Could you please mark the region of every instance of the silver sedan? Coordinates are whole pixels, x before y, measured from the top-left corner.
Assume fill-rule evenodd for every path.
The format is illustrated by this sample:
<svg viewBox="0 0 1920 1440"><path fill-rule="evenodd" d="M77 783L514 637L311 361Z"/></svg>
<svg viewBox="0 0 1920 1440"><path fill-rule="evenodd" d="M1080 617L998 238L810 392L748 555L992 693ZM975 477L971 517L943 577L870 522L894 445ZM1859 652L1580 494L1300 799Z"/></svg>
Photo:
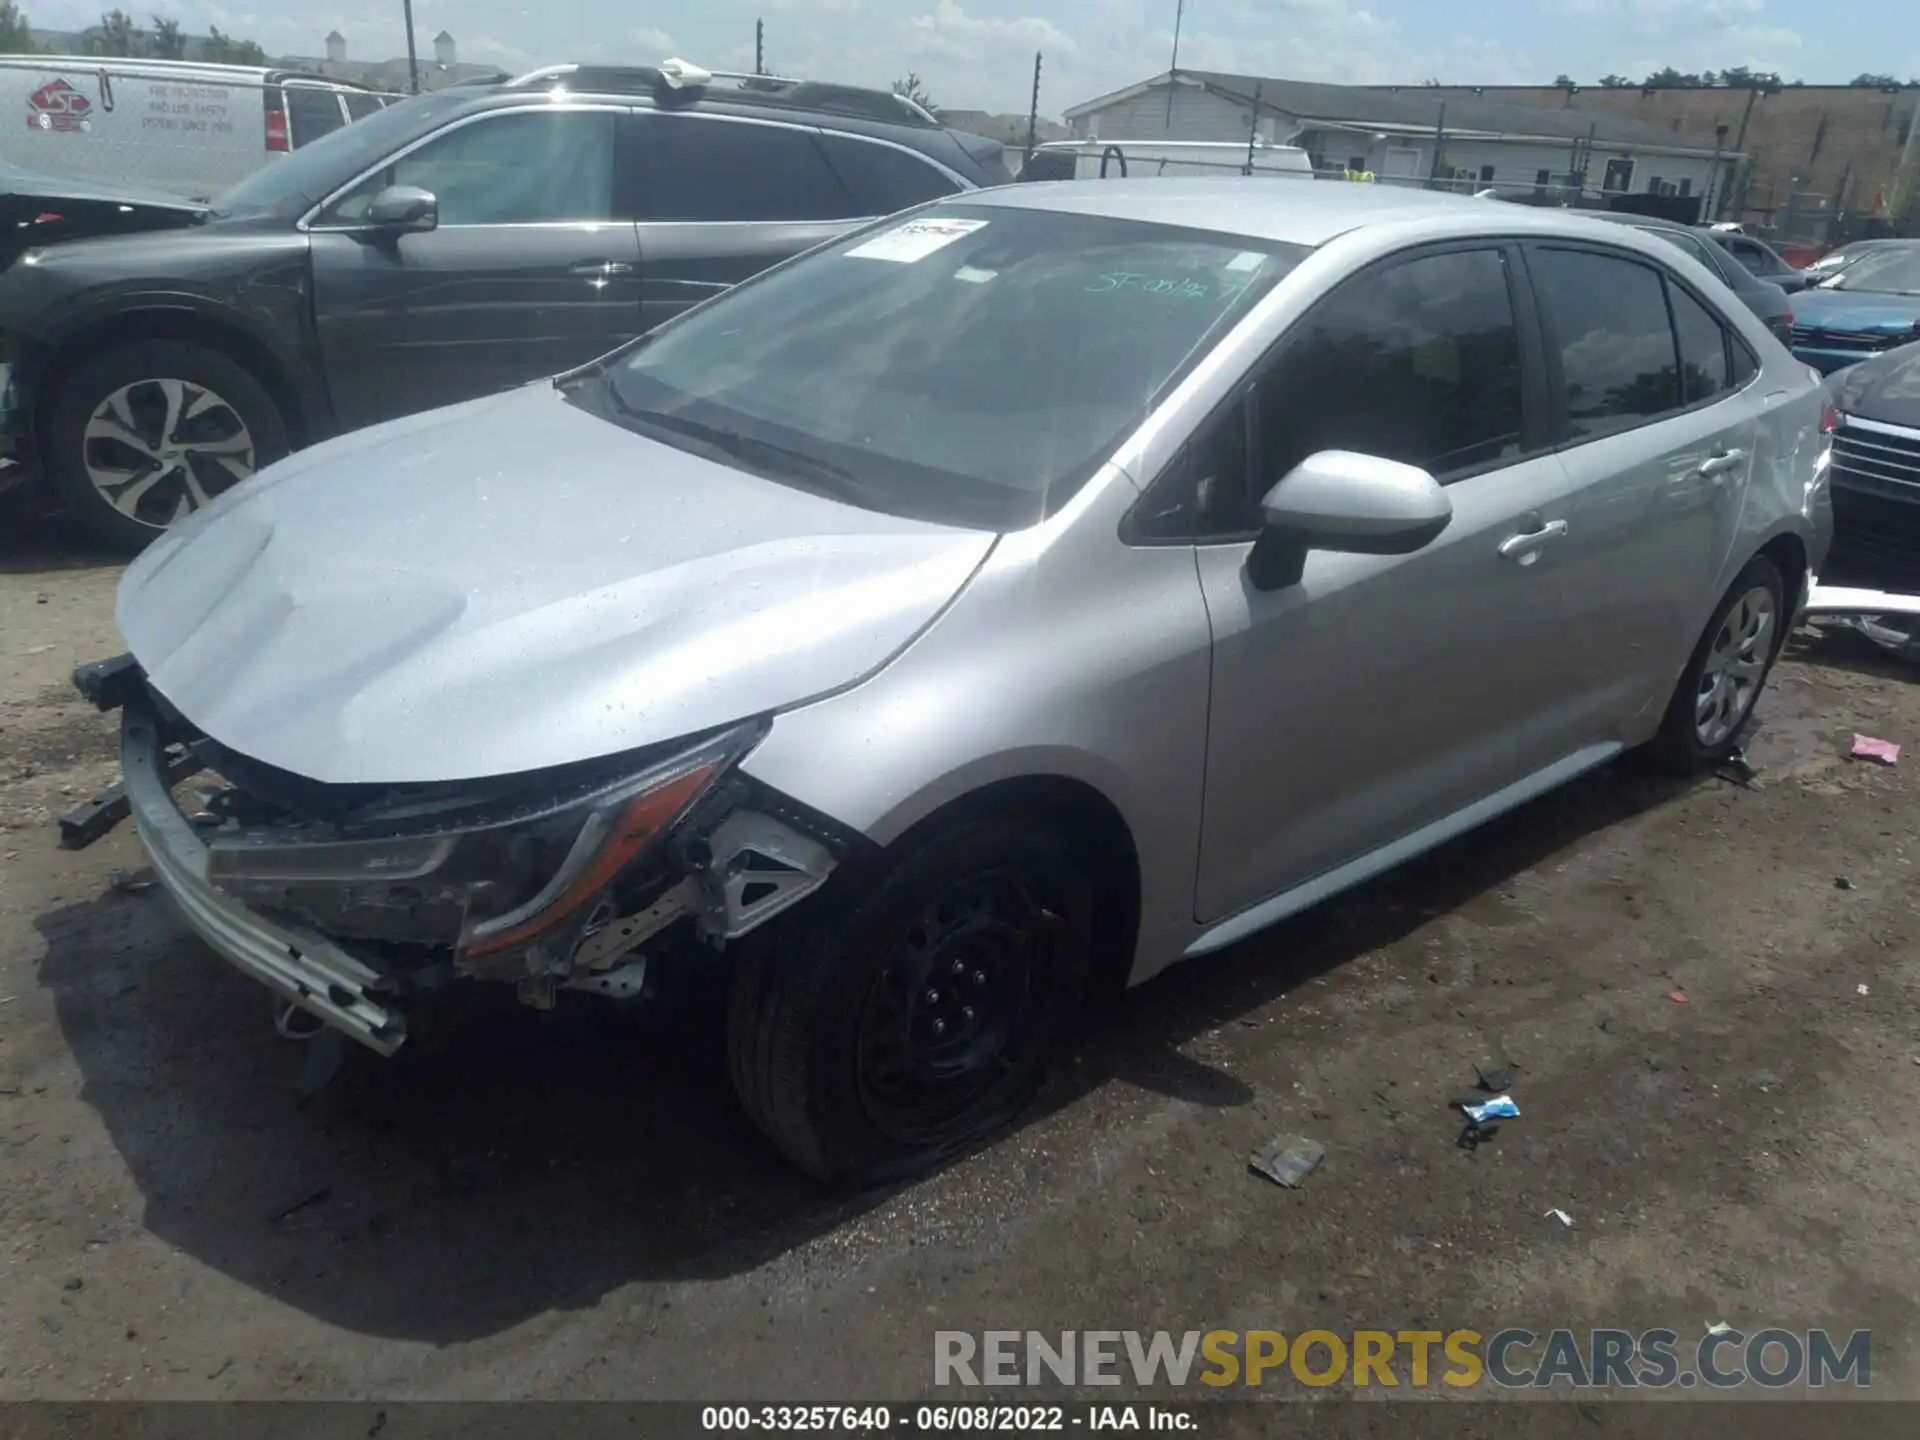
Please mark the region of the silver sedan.
<svg viewBox="0 0 1920 1440"><path fill-rule="evenodd" d="M326 1024L390 1054L456 986L537 1007L644 1000L676 974L731 967L731 1068L745 1109L789 1160L829 1181L908 1173L981 1139L1021 1110L1084 996L1220 949L1634 748L1694 767L1731 754L1828 546L1830 416L1819 384L1710 271L1657 237L1569 215L1376 186L1154 180L1030 185L940 202L819 248L695 309L580 373L338 439L271 467L159 541L127 573L117 615L130 652L79 677L100 704L122 707L127 794L161 880L214 949ZM221 780L184 815L169 784L200 768Z"/></svg>

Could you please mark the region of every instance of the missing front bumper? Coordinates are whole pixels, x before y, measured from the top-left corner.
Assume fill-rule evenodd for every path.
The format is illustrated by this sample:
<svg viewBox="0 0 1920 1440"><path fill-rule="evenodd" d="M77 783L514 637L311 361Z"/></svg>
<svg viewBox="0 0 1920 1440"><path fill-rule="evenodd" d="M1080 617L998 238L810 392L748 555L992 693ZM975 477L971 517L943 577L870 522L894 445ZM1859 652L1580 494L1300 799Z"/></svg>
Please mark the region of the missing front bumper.
<svg viewBox="0 0 1920 1440"><path fill-rule="evenodd" d="M178 766L170 767L159 722L141 706L130 704L123 710L121 739L122 785L135 826L161 885L197 934L225 960L279 994L381 1055L392 1055L406 1041L405 1017L376 997L379 972L334 942L296 923L268 918L221 893L207 881L207 848L174 800L170 789L179 777Z"/></svg>

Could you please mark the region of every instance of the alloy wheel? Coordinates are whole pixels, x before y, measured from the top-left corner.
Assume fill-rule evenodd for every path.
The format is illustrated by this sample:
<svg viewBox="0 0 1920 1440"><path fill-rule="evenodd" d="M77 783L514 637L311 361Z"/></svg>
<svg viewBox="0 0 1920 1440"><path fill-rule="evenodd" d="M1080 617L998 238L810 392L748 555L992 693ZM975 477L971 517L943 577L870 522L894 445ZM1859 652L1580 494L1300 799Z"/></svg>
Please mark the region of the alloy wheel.
<svg viewBox="0 0 1920 1440"><path fill-rule="evenodd" d="M1758 696L1773 651L1778 613L1776 598L1766 586L1756 586L1743 593L1727 613L1703 664L1695 705L1695 732L1701 746L1710 750L1726 743L1743 726Z"/></svg>
<svg viewBox="0 0 1920 1440"><path fill-rule="evenodd" d="M119 388L106 397L94 411L83 433L82 458L89 480L113 509L138 523L164 529L211 502L213 497L252 475L256 466L255 441L232 403L208 387L177 379L145 379Z"/></svg>

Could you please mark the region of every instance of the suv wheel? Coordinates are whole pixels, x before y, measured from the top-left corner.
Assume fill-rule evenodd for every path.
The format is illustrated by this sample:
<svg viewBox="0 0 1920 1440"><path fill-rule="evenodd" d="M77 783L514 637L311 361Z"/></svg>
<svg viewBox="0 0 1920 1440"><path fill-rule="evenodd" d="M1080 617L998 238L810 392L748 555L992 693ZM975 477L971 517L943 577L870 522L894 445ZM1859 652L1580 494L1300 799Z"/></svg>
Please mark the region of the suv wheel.
<svg viewBox="0 0 1920 1440"><path fill-rule="evenodd" d="M1038 1089L1057 1038L1069 1023L1085 991L1091 947L1092 886L1062 839L1035 822L974 820L929 834L864 874L846 874L793 917L798 924L748 943L734 978L728 1025L729 1061L735 1087L749 1116L791 1163L823 1182L857 1184L900 1178L932 1167L1008 1124Z"/></svg>
<svg viewBox="0 0 1920 1440"><path fill-rule="evenodd" d="M291 450L286 422L268 392L234 360L210 348L185 342L149 341L118 346L79 368L59 387L48 410L43 436L48 469L66 504L88 529L118 550L138 551L191 512Z"/></svg>

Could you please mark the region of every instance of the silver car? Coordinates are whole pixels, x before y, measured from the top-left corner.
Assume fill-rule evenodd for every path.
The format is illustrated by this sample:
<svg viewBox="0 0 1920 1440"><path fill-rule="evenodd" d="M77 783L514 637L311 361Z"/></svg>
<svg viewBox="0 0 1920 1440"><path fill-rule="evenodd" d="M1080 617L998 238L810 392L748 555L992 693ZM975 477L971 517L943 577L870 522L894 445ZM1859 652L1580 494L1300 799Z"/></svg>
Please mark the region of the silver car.
<svg viewBox="0 0 1920 1440"><path fill-rule="evenodd" d="M1572 216L1382 187L1155 180L1015 187L935 204L814 249L580 372L335 440L277 464L159 541L126 573L117 614L130 653L76 677L102 707L123 709L124 790L159 878L207 943L284 999L389 1054L456 988L549 1008L588 994L641 1001L666 974L731 966L730 1067L744 1108L791 1162L825 1180L866 1180L927 1166L1008 1122L1033 1092L1083 997L1225 947L1637 746L1686 767L1730 755L1828 546L1830 419L1821 388L1713 274L1657 237ZM183 775L218 776L176 801Z"/></svg>

